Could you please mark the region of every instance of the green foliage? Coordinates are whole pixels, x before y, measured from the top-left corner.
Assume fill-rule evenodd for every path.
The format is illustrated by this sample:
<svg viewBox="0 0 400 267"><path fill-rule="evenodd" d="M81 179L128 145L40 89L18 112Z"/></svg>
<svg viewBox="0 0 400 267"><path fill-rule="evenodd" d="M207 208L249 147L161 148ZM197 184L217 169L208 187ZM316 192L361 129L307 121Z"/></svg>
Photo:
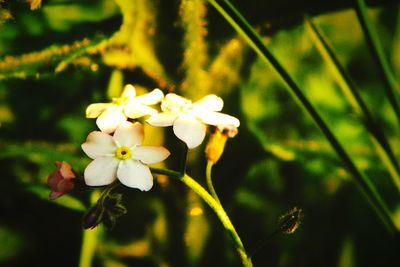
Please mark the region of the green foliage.
<svg viewBox="0 0 400 267"><path fill-rule="evenodd" d="M86 206L82 204L82 202L75 198L71 196L67 195L64 196L53 201L59 205L79 212L83 212L86 211ZM49 198L49 191L48 187L36 185L32 185L27 187L26 190L34 194L41 199L46 201L50 201Z"/></svg>
<svg viewBox="0 0 400 267"><path fill-rule="evenodd" d="M12 16L9 10L2 8L0 8L0 23L2 23L12 18Z"/></svg>
<svg viewBox="0 0 400 267"><path fill-rule="evenodd" d="M3 225L0 225L0 240L1 244L7 244L7 246L2 246L2 249L0 253L0 264L3 263L8 262L15 259L15 258L19 256L23 247L24 238L21 234L11 228L8 227Z"/></svg>
<svg viewBox="0 0 400 267"><path fill-rule="evenodd" d="M47 200L50 191L45 185L48 174L54 170L54 160L66 160L81 175L90 161L80 149L88 133L96 129L95 120L85 120L85 108L89 103L106 102L120 94L124 84L131 83L142 92L158 87L167 92L174 91L196 100L207 94L214 93L224 98L224 111L241 119L239 134L227 142L226 150L213 171L215 188L249 252L275 230L279 217L295 205L304 211L304 222L292 236L274 236L253 258L254 266L393 266L398 256L398 240L389 237L367 204L351 182L351 177L323 135L288 92L280 79L204 0L167 1L156 0L78 1L42 1L42 8L32 11L26 0L0 7L0 167L3 183L0 187L0 263L9 266L35 265L42 266L77 266L80 248L82 217L88 210L89 192L66 195L49 204ZM112 231L85 232L83 237L91 246L82 261L89 265L93 254L93 266L237 266L241 262L232 250L232 244L212 212L197 196L175 181L160 175L155 177L155 187L147 193L120 187L114 190L123 196L127 214L119 218ZM396 221L400 222L399 198L386 165L382 162L370 133L348 93L348 85L326 54L321 54L307 26L301 20L290 26L291 19L281 16L279 21L267 19L262 1L236 2L261 34L265 43L299 85L346 149L359 169L365 172L384 199ZM341 63L387 138L397 160L400 154L399 128L366 45L354 12L347 9L311 17L332 47ZM386 54L395 75L400 73L400 35L398 3L371 9ZM173 166L181 155L170 129L146 129L146 142L154 144L164 143L173 153L167 164ZM205 185L203 152L201 147L189 153L188 173ZM55 246L61 251L50 255ZM34 249L39 241L40 251Z"/></svg>
<svg viewBox="0 0 400 267"><path fill-rule="evenodd" d="M123 22L119 30L112 38L110 44L110 49L102 56L105 64L119 68L132 68L140 67L146 74L165 86L169 79L155 52L155 47L154 43L156 39L156 14L155 1L139 0L128 0L130 1L117 0L116 2L121 10L123 18Z"/></svg>

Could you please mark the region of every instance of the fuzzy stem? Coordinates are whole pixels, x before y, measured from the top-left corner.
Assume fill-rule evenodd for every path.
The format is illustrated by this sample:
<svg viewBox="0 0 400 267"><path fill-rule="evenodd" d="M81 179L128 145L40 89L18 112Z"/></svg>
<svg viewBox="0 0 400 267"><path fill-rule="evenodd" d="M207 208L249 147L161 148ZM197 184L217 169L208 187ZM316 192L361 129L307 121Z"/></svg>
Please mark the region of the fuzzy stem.
<svg viewBox="0 0 400 267"><path fill-rule="evenodd" d="M221 205L221 203L217 194L214 188L212 180L212 172L213 162L212 162L208 160L207 162L206 169L206 178L207 186L209 190L209 191L215 200Z"/></svg>
<svg viewBox="0 0 400 267"><path fill-rule="evenodd" d="M368 131L380 157L387 169L394 183L400 192L400 168L396 157L385 135L378 122L374 117L365 103L355 85L340 62L335 52L323 34L312 21L309 17L305 18L306 25L317 48L320 52L324 60L335 68L338 78L340 87L357 113L361 114L364 125Z"/></svg>
<svg viewBox="0 0 400 267"><path fill-rule="evenodd" d="M396 115L400 124L400 108L398 100L395 93L400 94L400 89L396 82L396 80L387 60L384 53L384 50L380 42L375 28L374 27L367 14L367 7L364 0L355 0L355 7L357 15L359 21L367 43L368 47L378 69L378 71L383 83L384 90L391 105Z"/></svg>
<svg viewBox="0 0 400 267"><path fill-rule="evenodd" d="M151 168L152 173L162 174L166 175L172 178L178 179L190 188L200 197L207 203L210 208L214 211L232 240L241 259L243 266L248 267L253 267L252 263L251 258L248 257L243 244L230 219L223 208L218 201L213 198L203 187L192 178L186 174L181 175L181 173L166 169Z"/></svg>
<svg viewBox="0 0 400 267"><path fill-rule="evenodd" d="M262 39L256 31L231 3L227 0L208 0L215 8L232 26L247 42L254 50L266 63L271 65L280 76L286 84L295 98L310 115L323 133L345 165L354 178L362 192L390 233L397 232L396 225L390 211L373 185L358 169L350 157L336 138L331 131L328 126L311 103L285 69L263 43Z"/></svg>

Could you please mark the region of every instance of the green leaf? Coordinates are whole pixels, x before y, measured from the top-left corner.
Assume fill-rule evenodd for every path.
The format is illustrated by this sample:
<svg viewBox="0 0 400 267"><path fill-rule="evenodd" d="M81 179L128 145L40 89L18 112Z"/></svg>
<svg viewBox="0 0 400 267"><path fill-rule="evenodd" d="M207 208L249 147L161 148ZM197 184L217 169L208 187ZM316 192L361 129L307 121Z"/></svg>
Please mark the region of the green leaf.
<svg viewBox="0 0 400 267"><path fill-rule="evenodd" d="M26 190L32 193L41 199L56 203L57 204L64 207L81 212L82 212L86 211L86 208L84 204L79 200L69 195L65 195L53 201L49 200L49 195L50 189L46 187L39 185L32 185L26 187Z"/></svg>

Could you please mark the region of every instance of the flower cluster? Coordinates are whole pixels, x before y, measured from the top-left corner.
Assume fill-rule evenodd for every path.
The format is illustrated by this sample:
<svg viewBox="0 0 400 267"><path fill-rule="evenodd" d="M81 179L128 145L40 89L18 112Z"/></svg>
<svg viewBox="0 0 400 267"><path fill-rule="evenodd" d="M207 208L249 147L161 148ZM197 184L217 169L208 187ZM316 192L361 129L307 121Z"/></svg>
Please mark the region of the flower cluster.
<svg viewBox="0 0 400 267"><path fill-rule="evenodd" d="M240 123L238 119L229 115L220 113L223 107L223 100L218 96L210 94L195 102L189 100L174 93L168 93L165 97L161 90L155 89L149 93L137 96L135 88L131 85L126 85L120 97L112 99L112 103L97 103L89 105L86 110L86 118L97 118L96 123L100 131L92 131L87 137L81 148L92 161L85 168L83 176L77 174L67 162L56 162L56 170L48 175L47 183L51 190L49 198L54 200L74 190L85 189L89 186L106 186L95 205L91 207L84 217L83 224L84 229L92 229L102 223L108 228L114 228L117 218L128 213L122 202L122 195L110 192L120 184L143 191L149 191L153 186L153 176L148 164L158 163L169 157L170 153L165 147L143 145L144 135L143 121L155 127L165 127L172 126L175 136L186 144L186 149L192 149L199 146L205 138L207 130L207 124L210 135L205 151L208 166L216 164L223 152L227 139L236 135ZM289 232L286 228L295 228L287 222L282 228ZM150 107L157 104L161 104L158 108ZM146 116L145 120L137 120Z"/></svg>
<svg viewBox="0 0 400 267"><path fill-rule="evenodd" d="M151 190L153 183L153 178L149 168L146 164L152 164L161 162L171 154L166 148L153 146L142 146L144 136L142 123L136 122L132 123L131 121L145 116L149 116L146 121L149 125L160 127L173 126L173 130L176 136L185 143L189 149L199 146L205 138L207 125L212 125L216 127L231 127L236 129L241 124L237 118L219 112L223 107L223 100L215 95L208 95L198 101L193 103L189 100L173 93L164 96L161 90L155 89L148 94L137 96L135 89L132 85L126 85L120 98L114 98L111 103L98 103L89 105L86 111L87 118L97 118L96 123L101 131L94 131L89 134L86 141L82 146L83 151L93 160L85 169L84 176L86 184L90 186L101 186L110 184L117 179L124 185L144 191ZM149 106L161 103L161 112Z"/></svg>

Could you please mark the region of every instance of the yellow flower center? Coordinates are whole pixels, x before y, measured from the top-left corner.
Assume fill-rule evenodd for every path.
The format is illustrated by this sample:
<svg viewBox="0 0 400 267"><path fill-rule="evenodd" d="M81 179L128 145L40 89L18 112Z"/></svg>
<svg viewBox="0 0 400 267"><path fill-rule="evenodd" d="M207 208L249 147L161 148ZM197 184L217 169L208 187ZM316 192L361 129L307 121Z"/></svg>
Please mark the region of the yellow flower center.
<svg viewBox="0 0 400 267"><path fill-rule="evenodd" d="M128 102L129 97L120 97L118 98L114 98L112 99L112 103L119 106L126 104L127 100Z"/></svg>
<svg viewBox="0 0 400 267"><path fill-rule="evenodd" d="M130 148L125 146L121 146L120 148L119 146L115 152L115 155L118 159L123 160L125 160L131 158L132 154L132 152Z"/></svg>
<svg viewBox="0 0 400 267"><path fill-rule="evenodd" d="M122 102L121 98L113 98L112 101L113 104L117 105L121 105L122 103Z"/></svg>
<svg viewBox="0 0 400 267"><path fill-rule="evenodd" d="M189 113L194 110L194 107L192 103L191 102L191 101L187 103L182 106L181 105L180 111L184 113Z"/></svg>

